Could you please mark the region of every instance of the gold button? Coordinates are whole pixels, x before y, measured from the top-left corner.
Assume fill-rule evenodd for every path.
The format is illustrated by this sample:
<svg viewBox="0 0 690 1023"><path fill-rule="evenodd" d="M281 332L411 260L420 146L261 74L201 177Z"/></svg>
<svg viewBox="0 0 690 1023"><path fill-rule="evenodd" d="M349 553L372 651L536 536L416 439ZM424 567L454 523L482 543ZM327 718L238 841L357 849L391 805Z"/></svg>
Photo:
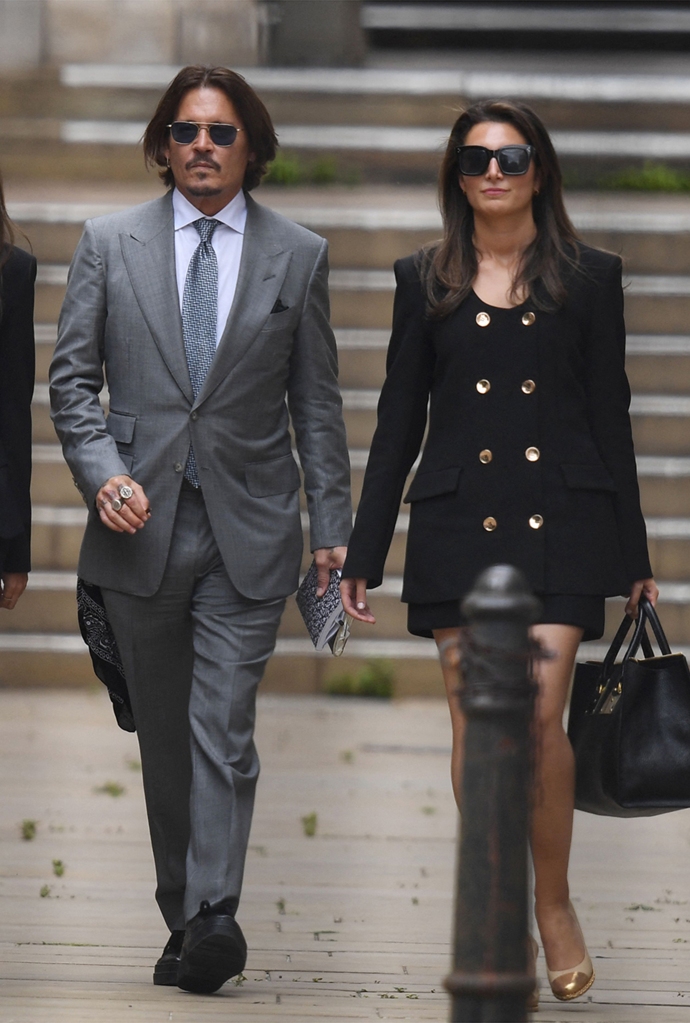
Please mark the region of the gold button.
<svg viewBox="0 0 690 1023"><path fill-rule="evenodd" d="M491 321L490 316L487 312L483 311L476 314L476 321L477 325L481 327L485 327L489 325Z"/></svg>
<svg viewBox="0 0 690 1023"><path fill-rule="evenodd" d="M522 392L526 394L530 394L534 392L536 388L536 384L532 379L528 379L522 382L521 388Z"/></svg>
<svg viewBox="0 0 690 1023"><path fill-rule="evenodd" d="M489 381L485 379L480 379L476 384L476 390L481 394L485 394L491 389L491 385Z"/></svg>
<svg viewBox="0 0 690 1023"><path fill-rule="evenodd" d="M486 464L491 463L493 456L492 451L488 449L483 449L479 454L479 459L481 463Z"/></svg>
<svg viewBox="0 0 690 1023"><path fill-rule="evenodd" d="M529 326L535 323L536 317L534 312L528 311L523 314L521 321L524 326Z"/></svg>
<svg viewBox="0 0 690 1023"><path fill-rule="evenodd" d="M497 527L497 520L493 517L489 516L483 520L483 527L485 530L490 532L495 530Z"/></svg>
<svg viewBox="0 0 690 1023"><path fill-rule="evenodd" d="M531 516L529 520L529 524L532 529L536 530L541 528L544 522L543 516L536 514Z"/></svg>
<svg viewBox="0 0 690 1023"><path fill-rule="evenodd" d="M539 460L540 456L540 450L536 447L530 447L526 449L525 454L526 459L531 462L535 462Z"/></svg>

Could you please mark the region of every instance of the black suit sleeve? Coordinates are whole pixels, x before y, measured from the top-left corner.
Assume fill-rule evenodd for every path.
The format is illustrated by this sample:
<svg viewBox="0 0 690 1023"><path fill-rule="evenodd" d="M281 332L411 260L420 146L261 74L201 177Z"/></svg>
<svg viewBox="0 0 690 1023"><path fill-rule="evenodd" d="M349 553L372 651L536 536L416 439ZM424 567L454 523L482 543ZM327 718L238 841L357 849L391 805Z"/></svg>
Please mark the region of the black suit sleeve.
<svg viewBox="0 0 690 1023"><path fill-rule="evenodd" d="M599 281L592 307L588 340L586 381L589 419L594 437L603 461L616 484L615 507L620 542L629 582L652 577L647 547L646 527L641 509L635 457L629 413L630 389L625 370L625 328L623 307L622 268L620 258L614 264L597 274Z"/></svg>
<svg viewBox="0 0 690 1023"><path fill-rule="evenodd" d="M12 514L21 520L21 530L5 542L5 556L3 566L5 572L30 572L31 516L30 486L31 478L31 403L33 394L35 371L34 329L33 325L34 289L37 265L35 258L15 249L2 272L3 296L2 317L0 321L0 444L8 463L10 488L13 505Z"/></svg>
<svg viewBox="0 0 690 1023"><path fill-rule="evenodd" d="M387 374L378 405L378 420L367 465L362 494L343 572L345 578L367 578L370 589L382 583L385 562L394 531L406 478L420 450L427 421L427 409L434 364L433 348L428 336L425 298L412 256L395 263L396 286L392 332L387 359Z"/></svg>

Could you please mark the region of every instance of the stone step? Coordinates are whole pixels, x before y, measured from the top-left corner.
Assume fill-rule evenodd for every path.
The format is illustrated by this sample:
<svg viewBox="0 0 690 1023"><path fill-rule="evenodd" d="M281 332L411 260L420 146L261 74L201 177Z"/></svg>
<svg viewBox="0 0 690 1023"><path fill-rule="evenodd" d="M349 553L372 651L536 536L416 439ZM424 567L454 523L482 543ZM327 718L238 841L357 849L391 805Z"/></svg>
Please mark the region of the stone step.
<svg viewBox="0 0 690 1023"><path fill-rule="evenodd" d="M690 97L690 78L684 69L678 74L608 70L601 72L576 67L520 70L502 56L501 64L486 71L486 63L472 69L471 55L463 59L461 71L451 56L446 67L411 68L408 54L404 68L253 68L239 69L265 102L276 124L433 125L449 128L455 109L492 94L520 98L533 106L551 128L607 128L679 130L688 127L687 102ZM165 65L67 65L59 69L44 69L26 74L17 73L0 79L0 115L7 118L95 119L145 122L151 117L161 94L179 68Z"/></svg>
<svg viewBox="0 0 690 1023"><path fill-rule="evenodd" d="M690 320L690 276L680 275L630 274L627 278L626 303L626 322L631 333L683 334ZM395 278L392 270L376 269L346 269L334 268L330 274L331 319L335 328L386 329L390 326ZM36 320L40 322L56 322L64 296L68 268L67 264L44 263L39 265L36 289Z"/></svg>
<svg viewBox="0 0 690 1023"><path fill-rule="evenodd" d="M144 165L140 142L146 126L146 121L26 119L0 118L0 141L3 153L3 168L6 179L79 181L106 180L141 182L152 179ZM299 156L306 163L327 166L336 180L354 183L382 181L394 183L435 182L450 126L355 125L326 123L322 124L278 124L276 129L283 152ZM602 176L621 167L642 166L652 153L656 162L670 162L683 169L690 168L690 131L584 131L556 129L550 133L567 179L580 185L600 187Z"/></svg>
<svg viewBox="0 0 690 1023"><path fill-rule="evenodd" d="M402 640L350 639L344 657L334 658L329 654L315 654L308 640L280 639L261 684L261 693L316 693L324 691L329 678L357 672L365 661L384 659L392 665L394 697L430 697L443 698L444 690L435 644L431 641L410 637ZM100 686L92 671L91 661L79 635L57 636L53 634L0 634L0 687L67 687L82 686L98 690ZM579 660L601 660L609 647L605 642L581 644ZM690 658L690 645L676 644L672 649Z"/></svg>
<svg viewBox="0 0 690 1023"><path fill-rule="evenodd" d="M638 393L690 393L690 335L627 334L626 367L632 390ZM344 329L336 331L339 359L339 378L341 387L348 389L380 387L385 377L385 362L390 334L389 330ZM47 384L57 329L55 324L36 324L36 381Z"/></svg>
<svg viewBox="0 0 690 1023"><path fill-rule="evenodd" d="M390 269L395 260L412 252L441 234L441 220L432 193L428 190L401 196L401 201L416 199L418 208L373 208L361 205L362 199L350 206L290 205L289 196L272 190L259 191L258 197L290 219L302 224L328 239L330 262L334 268ZM690 205L686 202L670 209L647 203L645 209L617 208L612 197L600 202L601 197L574 194L568 197L568 205L574 224L588 244L623 254L628 272L677 274L685 271L690 263ZM58 202L16 201L9 204L10 215L30 240L32 249L41 263L66 265L71 258L86 219L125 209L125 204L112 202ZM376 193L369 195L369 201L376 201Z"/></svg>

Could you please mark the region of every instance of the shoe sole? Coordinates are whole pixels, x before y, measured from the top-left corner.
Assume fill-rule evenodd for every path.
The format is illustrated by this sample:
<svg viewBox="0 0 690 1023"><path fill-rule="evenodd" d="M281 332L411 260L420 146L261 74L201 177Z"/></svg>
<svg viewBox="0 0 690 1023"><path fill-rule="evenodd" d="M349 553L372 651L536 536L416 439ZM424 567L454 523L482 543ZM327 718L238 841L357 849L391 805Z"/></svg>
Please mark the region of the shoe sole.
<svg viewBox="0 0 690 1023"><path fill-rule="evenodd" d="M220 928L214 926L214 932L202 937L193 948L187 950L181 959L176 982L180 989L195 993L213 993L231 978L241 973L246 963L246 953L238 947L237 926L233 919L232 923Z"/></svg>
<svg viewBox="0 0 690 1023"><path fill-rule="evenodd" d="M173 963L157 964L154 969L153 978L153 984L159 986L176 986L177 984L179 965L179 960Z"/></svg>

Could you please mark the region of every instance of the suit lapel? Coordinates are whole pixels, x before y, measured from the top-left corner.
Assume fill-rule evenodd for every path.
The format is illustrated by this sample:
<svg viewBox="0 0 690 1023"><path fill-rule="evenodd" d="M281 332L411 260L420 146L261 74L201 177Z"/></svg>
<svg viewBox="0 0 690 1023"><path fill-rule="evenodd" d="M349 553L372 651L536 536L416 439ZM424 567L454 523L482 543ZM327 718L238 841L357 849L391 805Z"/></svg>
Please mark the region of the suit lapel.
<svg viewBox="0 0 690 1023"><path fill-rule="evenodd" d="M144 318L163 359L180 389L191 403L193 395L185 353L175 269L174 226L171 192L150 205L147 216L142 219L142 225L135 232L120 235L122 253L132 287Z"/></svg>
<svg viewBox="0 0 690 1023"><path fill-rule="evenodd" d="M247 219L237 284L233 303L214 359L196 402L197 406L207 399L224 378L228 376L247 352L266 320L278 296L293 253L272 240L266 230L262 230L263 209L248 196L247 201Z"/></svg>

